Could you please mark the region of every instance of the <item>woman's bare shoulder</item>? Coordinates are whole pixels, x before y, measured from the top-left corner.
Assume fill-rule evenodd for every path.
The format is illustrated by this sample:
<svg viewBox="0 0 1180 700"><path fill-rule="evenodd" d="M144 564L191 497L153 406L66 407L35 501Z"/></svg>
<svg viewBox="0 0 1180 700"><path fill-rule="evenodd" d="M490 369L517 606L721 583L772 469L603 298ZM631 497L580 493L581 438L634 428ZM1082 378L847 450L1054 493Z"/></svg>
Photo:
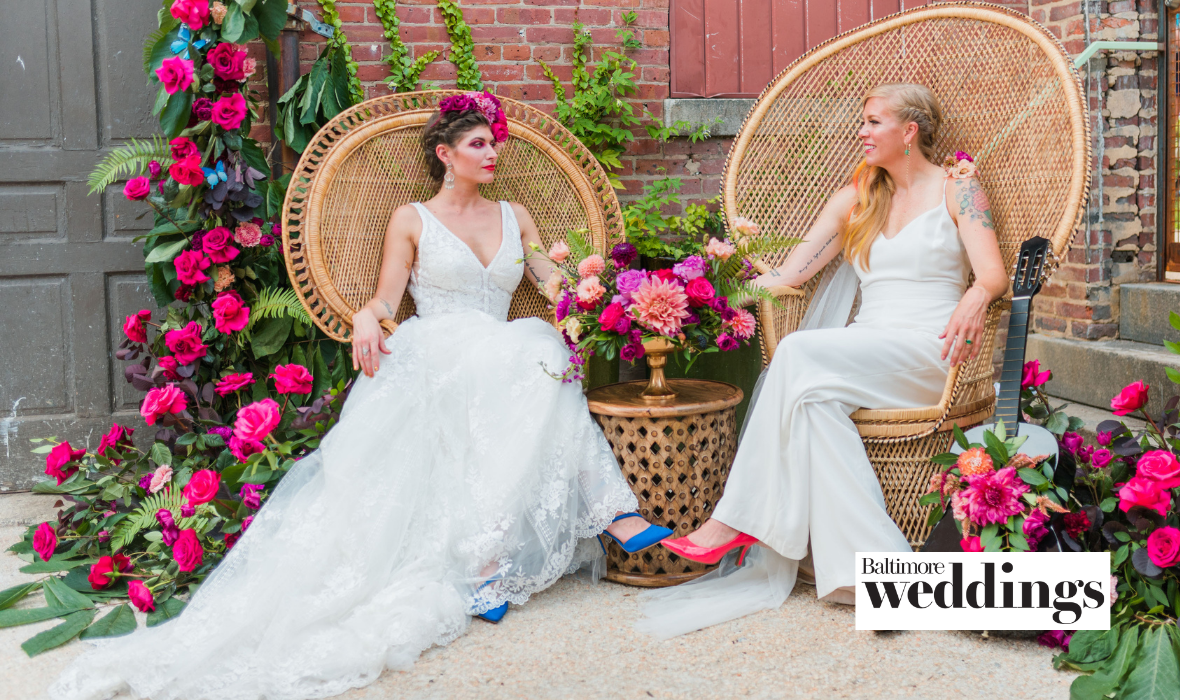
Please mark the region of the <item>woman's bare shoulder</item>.
<svg viewBox="0 0 1180 700"><path fill-rule="evenodd" d="M396 208L391 215L387 231L387 235L406 238L415 244L420 236L423 226L423 221L416 207L411 204L405 204Z"/></svg>
<svg viewBox="0 0 1180 700"><path fill-rule="evenodd" d="M843 218L846 218L858 200L857 188L852 183L837 190L830 198L827 206L830 207Z"/></svg>

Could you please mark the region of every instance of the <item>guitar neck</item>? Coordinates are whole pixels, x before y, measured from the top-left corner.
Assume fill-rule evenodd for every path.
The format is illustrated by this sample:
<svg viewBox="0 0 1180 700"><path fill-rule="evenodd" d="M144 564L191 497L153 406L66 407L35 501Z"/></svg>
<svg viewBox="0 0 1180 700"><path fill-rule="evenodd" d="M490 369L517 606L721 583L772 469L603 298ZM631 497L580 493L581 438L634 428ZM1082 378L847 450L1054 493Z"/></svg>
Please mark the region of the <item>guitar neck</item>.
<svg viewBox="0 0 1180 700"><path fill-rule="evenodd" d="M1031 303L1031 296L1012 299L1008 333L1001 372L1000 389L997 399L995 414L996 420L1003 420L1006 425L1012 426L1020 421L1020 396L1027 337L1028 319Z"/></svg>

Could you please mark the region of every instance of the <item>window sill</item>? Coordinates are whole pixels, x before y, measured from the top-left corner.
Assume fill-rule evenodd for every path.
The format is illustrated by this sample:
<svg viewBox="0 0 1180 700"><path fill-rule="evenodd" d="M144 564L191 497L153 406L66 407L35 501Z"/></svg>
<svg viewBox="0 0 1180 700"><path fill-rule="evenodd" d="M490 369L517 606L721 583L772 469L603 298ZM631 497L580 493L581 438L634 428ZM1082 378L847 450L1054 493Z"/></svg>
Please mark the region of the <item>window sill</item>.
<svg viewBox="0 0 1180 700"><path fill-rule="evenodd" d="M663 100L663 122L666 127L677 121L689 122L695 126L701 124L712 124L718 119L722 120L715 126L711 126L710 132L713 137L735 136L756 100L752 99L726 98L670 98Z"/></svg>

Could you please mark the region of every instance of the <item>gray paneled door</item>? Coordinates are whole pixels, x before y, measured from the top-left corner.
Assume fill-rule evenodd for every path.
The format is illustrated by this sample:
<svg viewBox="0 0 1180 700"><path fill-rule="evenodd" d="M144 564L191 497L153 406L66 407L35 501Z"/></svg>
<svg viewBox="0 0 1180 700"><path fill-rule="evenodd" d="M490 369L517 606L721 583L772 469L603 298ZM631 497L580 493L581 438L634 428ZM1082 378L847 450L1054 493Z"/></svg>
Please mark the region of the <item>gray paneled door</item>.
<svg viewBox="0 0 1180 700"><path fill-rule="evenodd" d="M137 394L122 378L122 363L114 358L123 317L141 308L155 308L144 281L141 248L130 239L151 225L149 216L136 221L143 208L121 198L121 183L102 194L87 195L86 177L103 155L126 138L149 136L156 128L151 113L152 95L142 70L142 42L154 28L159 0L5 0L0 3L0 491L27 488L43 474L43 457L31 455L28 438L53 435L69 439L75 448L96 445L113 420L140 428Z"/></svg>

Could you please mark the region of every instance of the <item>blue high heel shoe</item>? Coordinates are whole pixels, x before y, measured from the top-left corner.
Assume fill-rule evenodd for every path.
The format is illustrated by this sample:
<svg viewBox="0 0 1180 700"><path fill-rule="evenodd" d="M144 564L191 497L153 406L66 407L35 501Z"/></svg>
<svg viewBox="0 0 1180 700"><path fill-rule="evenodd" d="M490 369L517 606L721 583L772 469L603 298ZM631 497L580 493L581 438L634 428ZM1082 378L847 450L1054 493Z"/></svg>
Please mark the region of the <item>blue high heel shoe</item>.
<svg viewBox="0 0 1180 700"><path fill-rule="evenodd" d="M649 524L648 528L628 539L626 543L620 540L608 531L604 531L598 538L605 554L606 549L601 537L605 535L610 537L627 553L636 553L655 545L673 534L673 530L660 526ZM633 512L620 515L613 518L612 523L626 518L637 517L643 517L638 513Z"/></svg>
<svg viewBox="0 0 1180 700"><path fill-rule="evenodd" d="M476 614L475 616L493 623L498 623L505 615L508 610L509 602L505 602L497 607L489 610L483 613ZM478 588L477 593L485 587L489 585L497 579L492 579L487 581Z"/></svg>

